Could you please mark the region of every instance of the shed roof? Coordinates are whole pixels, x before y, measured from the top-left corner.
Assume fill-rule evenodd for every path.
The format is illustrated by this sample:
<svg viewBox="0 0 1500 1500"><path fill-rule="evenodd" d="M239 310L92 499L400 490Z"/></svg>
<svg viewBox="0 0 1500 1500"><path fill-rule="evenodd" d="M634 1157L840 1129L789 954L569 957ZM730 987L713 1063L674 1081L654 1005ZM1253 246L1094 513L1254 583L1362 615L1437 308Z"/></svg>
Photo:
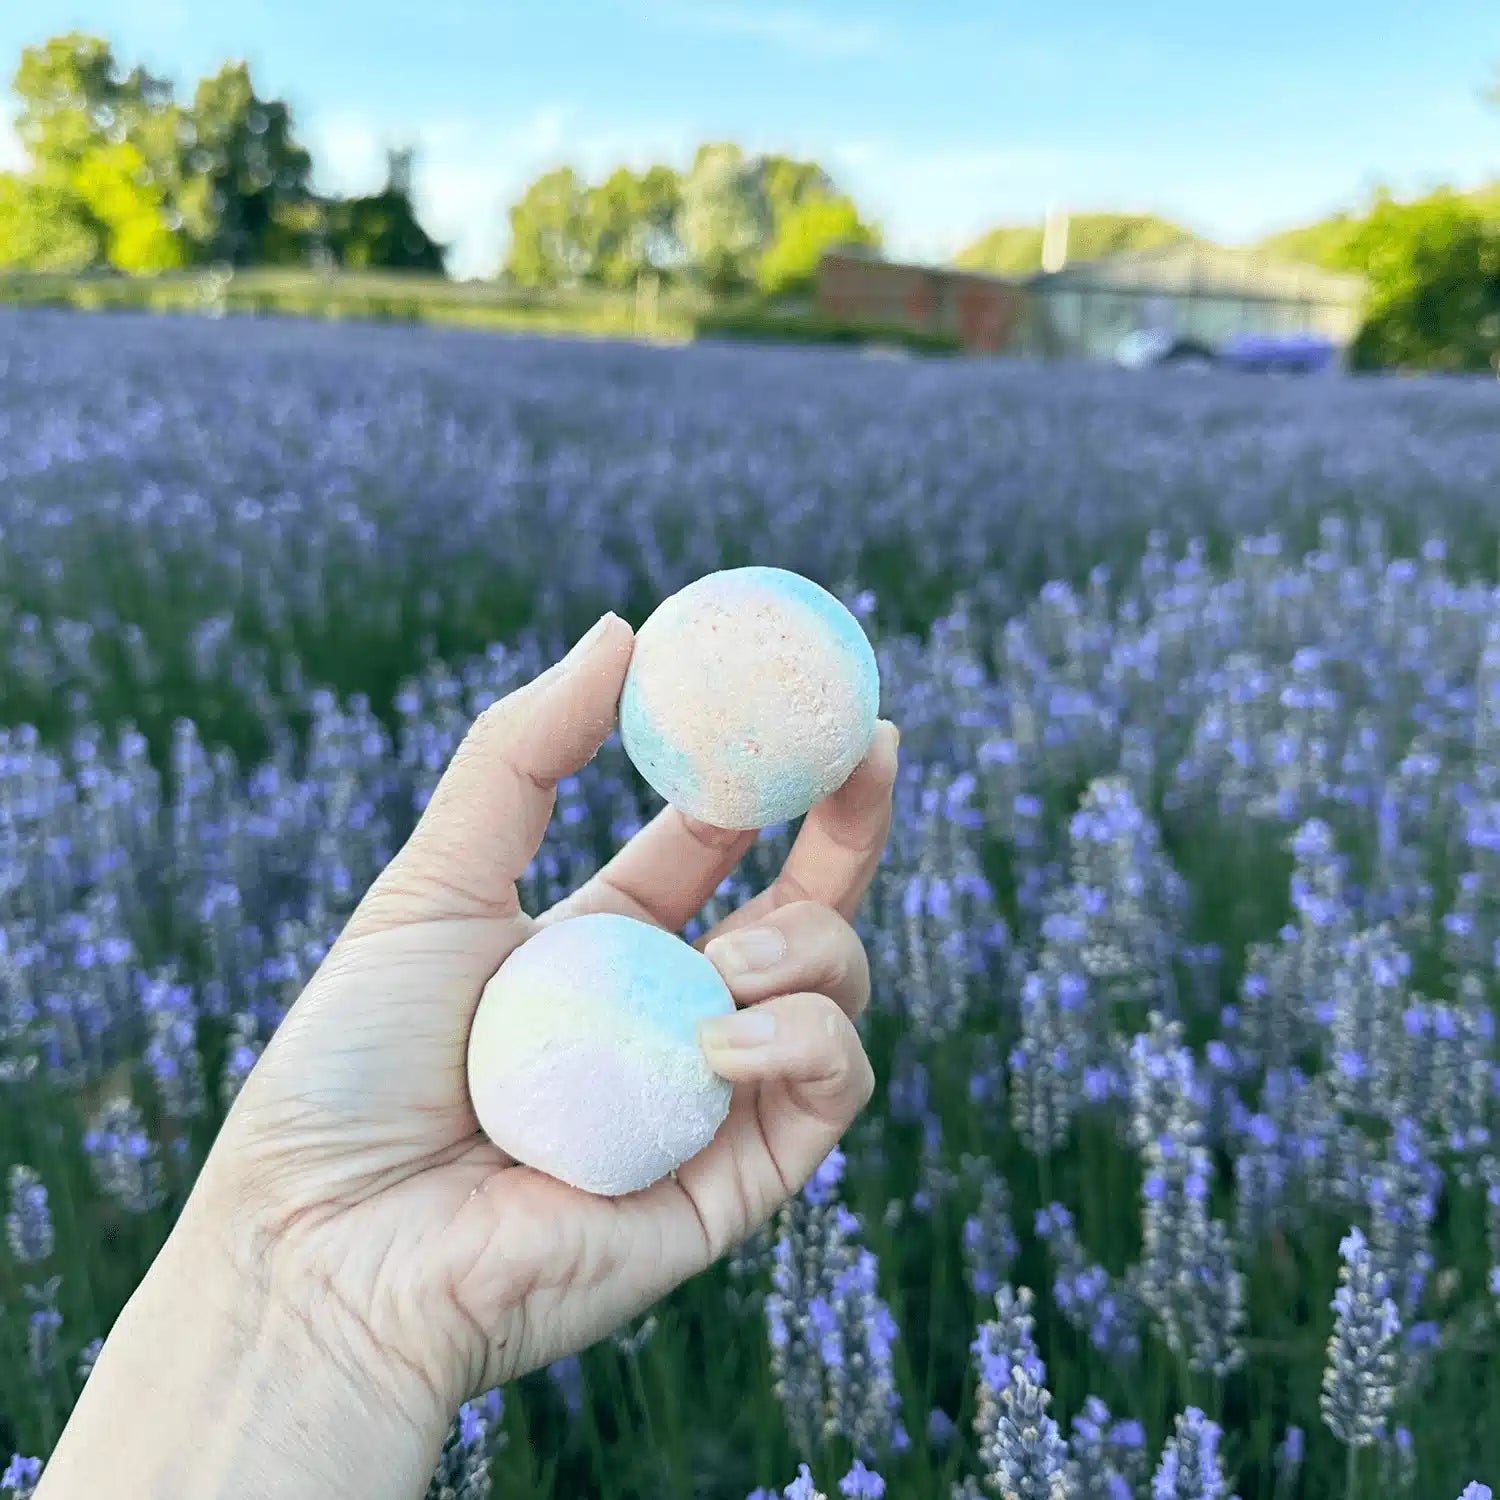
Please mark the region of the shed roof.
<svg viewBox="0 0 1500 1500"><path fill-rule="evenodd" d="M1355 273L1334 272L1306 264L1269 258L1254 251L1187 240L1163 246L1064 266L1056 272L1042 272L1031 278L1031 285L1039 290L1058 289L1142 290L1168 294L1226 295L1349 305L1359 302L1365 291L1365 278Z"/></svg>

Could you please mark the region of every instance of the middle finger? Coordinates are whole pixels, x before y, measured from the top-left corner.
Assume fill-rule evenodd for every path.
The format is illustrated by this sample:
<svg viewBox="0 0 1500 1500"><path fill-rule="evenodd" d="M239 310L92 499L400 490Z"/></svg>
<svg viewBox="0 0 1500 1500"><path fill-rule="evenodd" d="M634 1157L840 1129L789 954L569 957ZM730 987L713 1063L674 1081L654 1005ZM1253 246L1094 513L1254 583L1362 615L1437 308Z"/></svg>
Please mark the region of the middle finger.
<svg viewBox="0 0 1500 1500"><path fill-rule="evenodd" d="M738 928L710 939L702 950L718 969L739 1005L748 1005L779 995L806 990L830 996L850 1018L863 1012L870 998L869 968L864 948L849 922L829 908L813 902L796 902L771 912L753 926Z"/></svg>

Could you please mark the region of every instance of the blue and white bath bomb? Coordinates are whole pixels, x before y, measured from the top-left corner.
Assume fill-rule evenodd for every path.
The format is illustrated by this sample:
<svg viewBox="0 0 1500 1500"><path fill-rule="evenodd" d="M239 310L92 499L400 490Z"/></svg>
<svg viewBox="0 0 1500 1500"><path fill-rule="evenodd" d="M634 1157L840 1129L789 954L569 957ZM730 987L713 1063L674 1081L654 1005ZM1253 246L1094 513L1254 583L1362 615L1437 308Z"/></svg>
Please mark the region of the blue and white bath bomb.
<svg viewBox="0 0 1500 1500"><path fill-rule="evenodd" d="M710 1143L729 1108L730 1087L708 1067L696 1038L698 1022L734 1010L733 998L711 962L684 941L649 924L613 914L590 914L545 926L513 952L485 987L471 1030L467 1059L468 1088L479 1124L492 1141L515 1160L589 1192L614 1196L646 1188Z"/></svg>
<svg viewBox="0 0 1500 1500"><path fill-rule="evenodd" d="M768 567L747 567L708 574L662 602L638 631L620 705L621 736L628 756L655 791L679 810L710 824L729 829L758 829L797 817L840 786L868 751L878 712L879 680L874 651L856 619L832 594L795 573Z"/></svg>

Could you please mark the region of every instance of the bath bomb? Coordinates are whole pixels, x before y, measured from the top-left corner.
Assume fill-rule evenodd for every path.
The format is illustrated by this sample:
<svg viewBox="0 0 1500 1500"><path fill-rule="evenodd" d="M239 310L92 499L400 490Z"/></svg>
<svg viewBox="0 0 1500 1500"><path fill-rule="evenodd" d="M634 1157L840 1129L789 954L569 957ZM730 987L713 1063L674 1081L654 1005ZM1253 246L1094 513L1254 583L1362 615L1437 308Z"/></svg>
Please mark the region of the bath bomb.
<svg viewBox="0 0 1500 1500"><path fill-rule="evenodd" d="M480 1126L497 1146L518 1161L586 1191L611 1196L642 1190L709 1144L729 1108L730 1087L707 1066L696 1038L698 1022L734 1010L731 994L711 962L680 938L648 924L614 914L590 914L545 926L513 952L484 988L470 1035L466 1062L470 1095Z"/></svg>
<svg viewBox="0 0 1500 1500"><path fill-rule="evenodd" d="M729 829L757 829L798 817L843 782L868 750L878 713L879 681L874 651L856 619L832 594L796 573L758 565L708 574L661 603L639 630L620 705L621 736L628 755L651 787L669 803L699 820Z"/></svg>

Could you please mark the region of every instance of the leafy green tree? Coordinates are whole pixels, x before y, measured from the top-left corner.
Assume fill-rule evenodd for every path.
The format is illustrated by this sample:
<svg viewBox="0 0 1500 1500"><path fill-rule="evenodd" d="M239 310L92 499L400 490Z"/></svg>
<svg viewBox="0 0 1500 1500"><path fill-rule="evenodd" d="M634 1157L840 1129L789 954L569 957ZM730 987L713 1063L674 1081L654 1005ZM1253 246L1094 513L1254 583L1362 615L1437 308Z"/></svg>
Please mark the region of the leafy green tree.
<svg viewBox="0 0 1500 1500"><path fill-rule="evenodd" d="M1340 212L1320 220L1275 234L1260 241L1257 248L1271 257L1301 261L1335 270L1362 269L1360 242L1372 214L1391 201L1390 192L1382 189L1374 194L1368 206L1361 210ZM1487 220L1500 223L1500 180L1465 192L1444 188L1433 194L1410 201L1410 206L1417 207L1436 198L1456 199Z"/></svg>
<svg viewBox="0 0 1500 1500"><path fill-rule="evenodd" d="M1438 193L1413 203L1400 204L1386 198L1378 201L1349 245L1349 261L1369 278L1365 321L1351 353L1357 366L1482 370L1500 361L1500 227L1460 194Z"/></svg>
<svg viewBox="0 0 1500 1500"><path fill-rule="evenodd" d="M234 61L199 83L182 134L188 170L203 195L199 248L206 258L241 265L305 261L310 249L306 208L311 198L311 157L295 138L290 110L283 101L262 99L256 94L247 64Z"/></svg>
<svg viewBox="0 0 1500 1500"><path fill-rule="evenodd" d="M586 191L580 235L584 261L583 278L610 287L631 287L644 272L670 273L680 265L683 254L675 226L681 201L682 180L670 167L656 165L638 174L625 167L617 168L601 184Z"/></svg>
<svg viewBox="0 0 1500 1500"><path fill-rule="evenodd" d="M1199 238L1175 222L1149 214L1099 212L1071 214L1068 225L1068 261L1087 261L1127 252L1151 250ZM997 226L961 250L955 259L959 267L1003 275L1023 275L1041 270L1044 229L1041 225Z"/></svg>
<svg viewBox="0 0 1500 1500"><path fill-rule="evenodd" d="M349 269L399 269L441 275L445 269L445 249L429 236L418 221L411 197L411 151L389 152L387 183L379 194L329 203L325 212L325 233L335 261Z"/></svg>
<svg viewBox="0 0 1500 1500"><path fill-rule="evenodd" d="M74 194L14 173L0 174L0 268L69 274L83 270L101 258L100 232Z"/></svg>
<svg viewBox="0 0 1500 1500"><path fill-rule="evenodd" d="M783 212L771 243L762 254L757 267L757 279L762 290L772 295L783 295L811 287L819 265L825 252L843 246L878 246L878 231L862 220L853 201L846 196L812 196Z"/></svg>
<svg viewBox="0 0 1500 1500"><path fill-rule="evenodd" d="M24 51L13 83L21 105L16 128L33 166L22 187L10 193L7 213L18 235L6 258L37 267L65 264L77 268L102 259L132 273L157 271L181 264L190 254L186 231L193 192L181 169L180 137L184 126L167 84L138 68L124 74L105 40L72 32ZM57 218L56 232L43 232L25 223L43 210Z"/></svg>
<svg viewBox="0 0 1500 1500"><path fill-rule="evenodd" d="M590 263L587 188L570 167L561 167L543 175L531 184L509 213L511 239L502 273L521 287L549 288L574 285L584 276Z"/></svg>
<svg viewBox="0 0 1500 1500"><path fill-rule="evenodd" d="M746 156L738 145L720 143L701 146L683 183L678 229L685 251L706 287L721 294L741 289L752 282L755 263L769 239L773 221L759 162Z"/></svg>

